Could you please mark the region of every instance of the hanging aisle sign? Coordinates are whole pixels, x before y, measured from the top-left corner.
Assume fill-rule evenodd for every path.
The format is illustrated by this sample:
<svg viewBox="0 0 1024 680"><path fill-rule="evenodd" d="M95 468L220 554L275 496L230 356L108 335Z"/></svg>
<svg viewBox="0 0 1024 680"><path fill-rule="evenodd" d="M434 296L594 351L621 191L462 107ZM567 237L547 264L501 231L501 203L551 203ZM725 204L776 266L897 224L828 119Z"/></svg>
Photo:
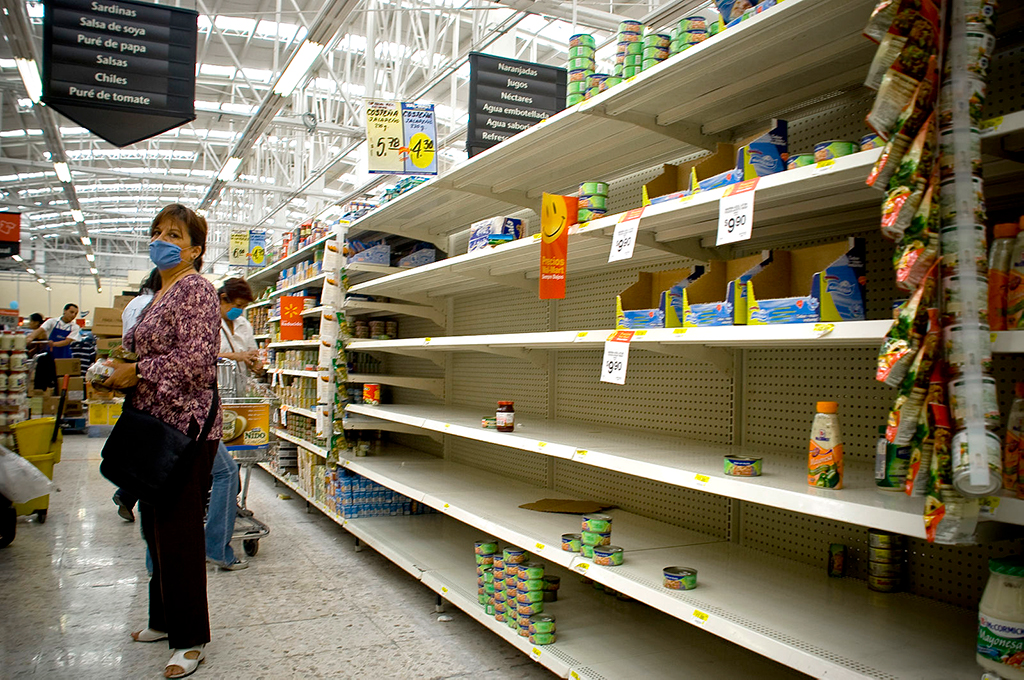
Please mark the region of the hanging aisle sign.
<svg viewBox="0 0 1024 680"><path fill-rule="evenodd" d="M366 118L368 142L368 172L379 174L437 175L436 153L436 123L434 105L388 101L366 100Z"/></svg>
<svg viewBox="0 0 1024 680"><path fill-rule="evenodd" d="M263 267L265 263L266 257L265 246L266 248L266 231L260 230L250 230L248 238L248 266L253 267Z"/></svg>
<svg viewBox="0 0 1024 680"><path fill-rule="evenodd" d="M470 73L469 112L466 149L470 157L502 142L565 108L567 70L539 64L478 53L469 53Z"/></svg>
<svg viewBox="0 0 1024 680"><path fill-rule="evenodd" d="M229 247L228 264L232 266L246 266L248 263L249 241L249 230L244 228L232 228L229 239Z"/></svg>
<svg viewBox="0 0 1024 680"><path fill-rule="evenodd" d="M0 258L9 257L20 253L20 213L0 212Z"/></svg>
<svg viewBox="0 0 1024 680"><path fill-rule="evenodd" d="M194 120L195 80L198 12L190 10L129 0L46 0L43 27L43 102L115 146L122 147L154 136Z"/></svg>

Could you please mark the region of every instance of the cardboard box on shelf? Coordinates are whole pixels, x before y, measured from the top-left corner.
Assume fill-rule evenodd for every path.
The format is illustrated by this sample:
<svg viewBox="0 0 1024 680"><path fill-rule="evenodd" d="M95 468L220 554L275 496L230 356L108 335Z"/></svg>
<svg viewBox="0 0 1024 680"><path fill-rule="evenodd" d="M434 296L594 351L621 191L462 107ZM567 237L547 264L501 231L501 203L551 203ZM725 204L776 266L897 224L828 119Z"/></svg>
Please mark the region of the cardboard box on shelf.
<svg viewBox="0 0 1024 680"><path fill-rule="evenodd" d="M848 238L843 241L789 251L774 251L770 263L758 274L747 281L747 323L753 325L860 320L865 319L864 286L864 240L857 238Z"/></svg>
<svg viewBox="0 0 1024 680"><path fill-rule="evenodd" d="M90 402L88 405L88 425L114 425L122 412L123 400L108 402Z"/></svg>
<svg viewBox="0 0 1024 680"><path fill-rule="evenodd" d="M98 352L108 352L112 349L121 345L122 343L122 337L118 336L113 337L97 337L97 345L96 347Z"/></svg>
<svg viewBox="0 0 1024 680"><path fill-rule="evenodd" d="M682 290L680 295L671 299L672 306L681 317L683 327L717 326L745 324L747 317L747 297L746 282L760 271L771 258L770 250L759 254L728 261L711 261L704 276L693 284Z"/></svg>
<svg viewBox="0 0 1024 680"><path fill-rule="evenodd" d="M106 308L98 307L93 310L92 333L98 336L113 336L118 337L122 335L121 309L113 308Z"/></svg>
<svg viewBox="0 0 1024 680"><path fill-rule="evenodd" d="M85 413L82 401L72 401L68 400L65 404L63 413L63 417L68 418L77 418L84 417Z"/></svg>
<svg viewBox="0 0 1024 680"><path fill-rule="evenodd" d="M40 414L43 416L55 416L59 407L60 397L50 396L52 397L41 397L41 409Z"/></svg>
<svg viewBox="0 0 1024 680"><path fill-rule="evenodd" d="M113 303L113 307L119 310L123 311L123 310L131 300L133 300L135 296L127 295L120 295L114 297Z"/></svg>
<svg viewBox="0 0 1024 680"><path fill-rule="evenodd" d="M489 235L496 234L512 235L512 240L517 240L523 236L523 229L522 220L503 216L498 216L476 222L471 225L467 253L488 247Z"/></svg>
<svg viewBox="0 0 1024 680"><path fill-rule="evenodd" d="M90 383L85 383L85 393L86 401L91 402L109 402L119 398L120 395L114 391L95 387L95 386Z"/></svg>
<svg viewBox="0 0 1024 680"><path fill-rule="evenodd" d="M71 377L69 381L68 392L68 400L81 401L85 399L84 377Z"/></svg>
<svg viewBox="0 0 1024 680"><path fill-rule="evenodd" d="M75 358L68 359L55 359L56 373L58 376L67 375L77 376L82 374L81 361Z"/></svg>
<svg viewBox="0 0 1024 680"><path fill-rule="evenodd" d="M652 273L642 271L638 275L638 281L626 289L616 297L616 329L643 329L681 326L681 317L671 309L668 302L674 289L681 290L701 277L705 270L705 266L697 265L692 268L661 271Z"/></svg>

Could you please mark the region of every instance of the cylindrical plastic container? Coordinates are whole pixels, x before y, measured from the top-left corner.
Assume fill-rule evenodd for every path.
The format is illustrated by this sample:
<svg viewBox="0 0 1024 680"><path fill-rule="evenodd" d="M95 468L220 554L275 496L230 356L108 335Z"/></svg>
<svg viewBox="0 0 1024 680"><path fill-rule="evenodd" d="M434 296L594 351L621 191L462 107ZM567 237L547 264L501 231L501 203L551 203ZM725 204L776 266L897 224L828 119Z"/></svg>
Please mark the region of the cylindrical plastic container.
<svg viewBox="0 0 1024 680"><path fill-rule="evenodd" d="M821 401L817 403L817 410L811 429L808 464L808 485L816 487L838 489L842 488L843 474L843 447L837 412L838 406L837 402Z"/></svg>
<svg viewBox="0 0 1024 680"><path fill-rule="evenodd" d="M1006 329L1013 330L1024 328L1024 232L1018 231L1013 244L1010 263L1008 268L1007 289L1006 320Z"/></svg>
<svg viewBox="0 0 1024 680"><path fill-rule="evenodd" d="M1007 662L1017 658L1024 644L1024 562L1018 556L989 560L990 576L979 605L979 618L976 657L977 663L985 669L996 672L1005 680L1024 680L1024 672L1019 665L1011 665Z"/></svg>

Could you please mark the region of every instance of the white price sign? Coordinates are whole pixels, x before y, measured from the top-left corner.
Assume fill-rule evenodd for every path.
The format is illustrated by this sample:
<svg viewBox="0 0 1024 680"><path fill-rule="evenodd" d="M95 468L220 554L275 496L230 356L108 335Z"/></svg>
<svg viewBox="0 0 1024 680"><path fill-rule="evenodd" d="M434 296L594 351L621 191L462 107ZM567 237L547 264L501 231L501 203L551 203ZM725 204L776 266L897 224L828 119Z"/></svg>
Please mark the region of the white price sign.
<svg viewBox="0 0 1024 680"><path fill-rule="evenodd" d="M609 263L617 261L630 259L633 255L640 221L644 208L638 208L626 212L616 226L613 234L611 248L608 260Z"/></svg>
<svg viewBox="0 0 1024 680"><path fill-rule="evenodd" d="M753 216L755 188L758 180L754 179L739 183L728 187L719 204L719 218L716 245L721 245L750 239L752 232L752 220Z"/></svg>
<svg viewBox="0 0 1024 680"><path fill-rule="evenodd" d="M602 363L600 381L616 384L623 385L625 381L628 360L629 344L635 331L616 331L606 339Z"/></svg>

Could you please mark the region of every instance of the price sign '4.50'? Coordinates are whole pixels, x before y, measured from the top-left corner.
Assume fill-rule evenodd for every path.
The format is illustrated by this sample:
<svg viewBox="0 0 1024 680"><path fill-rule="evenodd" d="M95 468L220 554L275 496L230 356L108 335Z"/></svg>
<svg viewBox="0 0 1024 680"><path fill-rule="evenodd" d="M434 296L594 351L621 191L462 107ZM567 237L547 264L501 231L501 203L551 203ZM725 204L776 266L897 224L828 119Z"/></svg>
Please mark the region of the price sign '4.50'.
<svg viewBox="0 0 1024 680"><path fill-rule="evenodd" d="M719 207L719 218L716 245L721 245L750 239L752 231L752 224L755 189L758 180L754 179L729 186L720 200Z"/></svg>
<svg viewBox="0 0 1024 680"><path fill-rule="evenodd" d="M622 385L624 385L628 362L629 345L635 331L616 331L606 339L602 364L600 381Z"/></svg>

